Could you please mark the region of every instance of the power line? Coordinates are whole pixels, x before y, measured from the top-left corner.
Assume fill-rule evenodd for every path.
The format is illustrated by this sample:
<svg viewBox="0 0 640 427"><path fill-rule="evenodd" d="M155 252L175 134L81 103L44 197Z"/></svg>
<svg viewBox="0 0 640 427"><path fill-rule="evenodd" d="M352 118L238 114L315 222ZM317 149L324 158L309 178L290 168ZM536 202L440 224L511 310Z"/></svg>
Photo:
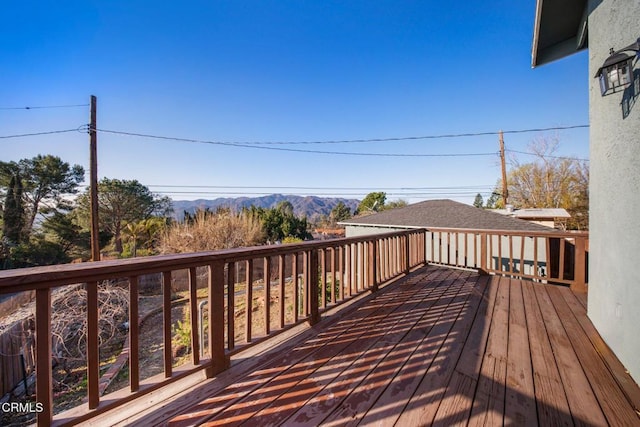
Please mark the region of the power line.
<svg viewBox="0 0 640 427"><path fill-rule="evenodd" d="M483 156L491 156L496 155L496 152L482 153L456 153L434 154L415 154L393 153L370 153L348 152L342 152L315 150L307 150L266 146L237 142L217 141L203 140L187 138L172 137L157 135L129 132L101 129L97 129L98 132L129 136L172 141L196 143L217 145L246 148L280 151L305 153L356 156L383 157L460 157Z"/></svg>
<svg viewBox="0 0 640 427"><path fill-rule="evenodd" d="M491 135L498 135L500 132L476 132L474 133L444 134L402 137L379 138L363 139L341 140L307 141L267 141L243 142L246 144L267 145L306 144L328 144L374 142L387 142L413 140L440 139L484 136ZM553 127L545 128L538 128L519 130L503 131L504 134L511 133L509 134L523 133L538 132L554 130L562 130L589 127L589 125L576 125L574 126Z"/></svg>
<svg viewBox="0 0 640 427"><path fill-rule="evenodd" d="M40 106L36 106L14 107L0 107L0 110L22 110L43 109L50 109L65 108L82 107L86 107L90 105L88 104L70 104L68 105L58 105Z"/></svg>
<svg viewBox="0 0 640 427"><path fill-rule="evenodd" d="M98 130L105 132L152 138L176 140L187 142L193 142L223 144L236 145L291 145L314 144L364 143L369 142L386 142L416 140L439 139L471 137L494 135L499 135L499 131L447 134L398 137L381 138L359 139L331 140L303 141L206 141L183 138L177 138L126 132L122 132L106 130ZM503 131L503 134L513 134L539 132L555 130L565 130L581 128L589 128L588 124L582 125L561 126L542 128L535 128Z"/></svg>
<svg viewBox="0 0 640 427"><path fill-rule="evenodd" d="M79 127L75 129L67 129L63 130L47 131L34 133L30 133L10 135L0 136L0 139L4 139L17 138L35 136L66 133L78 131Z"/></svg>
<svg viewBox="0 0 640 427"><path fill-rule="evenodd" d="M568 156L563 156L543 155L545 156L540 156L546 158L564 159L569 160L589 161L589 159L585 158L572 157ZM508 149L504 149L506 151L514 153L527 155L540 157L538 154Z"/></svg>

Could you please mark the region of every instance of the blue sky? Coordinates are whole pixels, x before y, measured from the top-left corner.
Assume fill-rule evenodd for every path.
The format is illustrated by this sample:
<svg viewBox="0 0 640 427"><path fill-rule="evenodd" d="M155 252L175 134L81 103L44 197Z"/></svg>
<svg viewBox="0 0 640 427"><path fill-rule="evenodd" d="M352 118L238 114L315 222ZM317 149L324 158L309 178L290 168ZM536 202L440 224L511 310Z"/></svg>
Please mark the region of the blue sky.
<svg viewBox="0 0 640 427"><path fill-rule="evenodd" d="M586 52L533 70L530 65L535 0L472 2L454 10L447 2L425 1L87 1L25 1L4 3L0 23L0 136L78 128L88 123L88 107L33 109L6 109L12 107L88 104L91 93L98 97L98 129L211 141L262 142L324 141L424 136L583 125L588 123L588 73ZM498 156L417 157L413 155L498 153L497 135L458 138L325 144L261 145L257 148L151 139L100 132L98 137L99 177L134 179L177 200L268 193L336 195L361 199L368 191L386 190L391 200L401 198L411 202L435 198L450 198L471 204L477 191L486 197L500 175ZM3 162L51 153L89 169L88 135L77 132L0 140ZM524 151L533 138L558 136L562 144L556 154L588 158L588 128L504 135L507 149ZM272 150L263 147L354 153L405 154L394 157L324 154Z"/></svg>

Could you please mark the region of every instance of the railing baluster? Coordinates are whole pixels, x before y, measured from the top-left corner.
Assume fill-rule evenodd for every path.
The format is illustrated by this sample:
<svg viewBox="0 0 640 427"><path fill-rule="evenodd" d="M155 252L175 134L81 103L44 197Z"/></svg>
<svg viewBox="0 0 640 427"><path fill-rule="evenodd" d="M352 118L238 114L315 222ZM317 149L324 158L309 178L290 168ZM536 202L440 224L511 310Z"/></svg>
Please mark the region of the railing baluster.
<svg viewBox="0 0 640 427"><path fill-rule="evenodd" d="M191 358L193 364L197 366L200 362L200 344L198 311L197 292L197 271L196 267L191 267L189 270L189 307L190 319L191 333L190 333L192 353Z"/></svg>
<svg viewBox="0 0 640 427"><path fill-rule="evenodd" d="M560 246L559 251L560 249L559 258L559 270L558 277L560 280L564 280L565 251L566 239L564 238L560 238L559 241Z"/></svg>
<svg viewBox="0 0 640 427"><path fill-rule="evenodd" d="M377 239L373 239L369 244L369 256L370 262L370 275L371 281L370 286L374 292L378 290L377 271L378 267L377 252Z"/></svg>
<svg viewBox="0 0 640 427"><path fill-rule="evenodd" d="M294 287L293 291L294 293L294 323L297 323L299 319L299 309L300 311L299 304L300 299L299 290L299 281L298 274L299 276L298 267L298 253L294 252L292 255L292 283Z"/></svg>
<svg viewBox="0 0 640 427"><path fill-rule="evenodd" d="M545 237L546 243L546 256L547 276L549 278L553 278L551 266L551 247L550 249L551 244L550 242L551 238L549 237Z"/></svg>
<svg viewBox="0 0 640 427"><path fill-rule="evenodd" d="M524 236L520 236L521 245L520 260L519 266L520 274L525 274L524 260L525 242L526 237Z"/></svg>
<svg viewBox="0 0 640 427"><path fill-rule="evenodd" d="M498 270L502 272L503 270L502 250L502 235L497 233L498 256Z"/></svg>
<svg viewBox="0 0 640 427"><path fill-rule="evenodd" d="M430 261L435 263L436 262L435 255L435 232L431 231L430 234L431 249L430 256Z"/></svg>
<svg viewBox="0 0 640 427"><path fill-rule="evenodd" d="M358 270L357 268L358 274L357 273L358 281L358 291L363 291L366 287L366 271L365 267L366 253L364 246L364 242L357 243L358 255Z"/></svg>
<svg viewBox="0 0 640 427"><path fill-rule="evenodd" d="M486 233L480 233L480 270L482 274L488 274L489 270L487 266L487 237L488 237ZM491 248L491 240L489 240L489 248ZM491 249L489 249L489 253L491 253Z"/></svg>
<svg viewBox="0 0 640 427"><path fill-rule="evenodd" d="M404 239L404 250L405 254L404 256L405 260L405 264L404 271L405 269L405 274L409 274L411 268L410 255L410 243L409 236L405 234Z"/></svg>
<svg viewBox="0 0 640 427"><path fill-rule="evenodd" d="M232 351L235 347L235 283L236 279L235 274L236 273L235 269L236 265L234 262L229 262L227 268L227 348Z"/></svg>
<svg viewBox="0 0 640 427"><path fill-rule="evenodd" d="M390 251L389 244L389 240L386 238L382 238L381 241L382 246L381 251L382 262L381 263L382 270L381 281L388 281L390 267L389 262Z"/></svg>
<svg viewBox="0 0 640 427"><path fill-rule="evenodd" d="M139 325L138 302L138 276L131 276L129 279L130 294L129 305L129 372L130 392L138 392L140 379L139 360Z"/></svg>
<svg viewBox="0 0 640 427"><path fill-rule="evenodd" d="M245 295L245 341L249 344L252 340L252 321L253 299L253 259L246 260L246 272L245 276L246 280Z"/></svg>
<svg viewBox="0 0 640 427"><path fill-rule="evenodd" d="M489 265L488 263L489 268L490 269L486 271L495 271L495 269L493 265L493 235L491 234L487 234L488 242L489 243L488 247Z"/></svg>
<svg viewBox="0 0 640 427"><path fill-rule="evenodd" d="M90 410L98 407L99 403L99 367L100 363L99 352L99 319L98 296L98 282L89 282L85 285L87 294L87 346L86 350L87 366L88 405Z"/></svg>
<svg viewBox="0 0 640 427"><path fill-rule="evenodd" d="M463 243L464 249L464 261L463 265L464 267L468 267L469 266L468 257L468 242L469 234L467 233L463 233L464 245Z"/></svg>
<svg viewBox="0 0 640 427"><path fill-rule="evenodd" d="M286 260L284 254L280 254L278 260L279 282L279 324L281 330L285 327L285 280Z"/></svg>
<svg viewBox="0 0 640 427"><path fill-rule="evenodd" d="M345 284L343 267L344 263L344 248L342 245L337 247L338 253L337 260L338 264L339 288L339 297L340 301L344 300L345 296Z"/></svg>
<svg viewBox="0 0 640 427"><path fill-rule="evenodd" d="M534 268L533 275L535 276L539 276L538 265L538 237L534 237L533 240L534 265L533 268Z"/></svg>
<svg viewBox="0 0 640 427"><path fill-rule="evenodd" d="M37 414L37 419L38 425L50 425L53 415L53 400L52 357L51 310L51 288L36 289L36 396L36 401L42 405L43 411Z"/></svg>
<svg viewBox="0 0 640 427"><path fill-rule="evenodd" d="M271 262L270 256L265 256L263 262L264 302L264 314L265 332L265 336L268 336L270 333L270 299L271 289L270 285L271 269Z"/></svg>
<svg viewBox="0 0 640 427"><path fill-rule="evenodd" d="M352 258L351 254L352 250L351 244L350 243L345 246L346 253L345 254L345 279L349 297L350 296L353 295L352 286L352 269L353 271L352 262Z"/></svg>
<svg viewBox="0 0 640 427"><path fill-rule="evenodd" d="M330 249L331 253L331 257L330 261L331 267L331 304L335 304L336 302L336 249L337 248L333 247Z"/></svg>
<svg viewBox="0 0 640 427"><path fill-rule="evenodd" d="M319 281L318 274L318 250L310 250L308 253L309 260L308 264L309 268L309 280L310 284L309 289L309 296L310 310L309 321L311 325L315 324L320 320L319 309L319 300L318 285Z"/></svg>
<svg viewBox="0 0 640 427"><path fill-rule="evenodd" d="M166 271L162 273L163 295L163 336L164 346L163 350L164 370L165 378L170 378L172 375L172 354L171 331L171 327L172 323L171 318L171 271Z"/></svg>
<svg viewBox="0 0 640 427"><path fill-rule="evenodd" d="M309 280L309 258L308 253L306 250L303 254L303 270L302 274L303 280L302 293L301 297L302 303L302 313L303 317L308 318L309 314L309 304L308 297L310 289Z"/></svg>
<svg viewBox="0 0 640 427"><path fill-rule="evenodd" d="M357 294L359 290L359 279L358 275L359 271L359 247L357 242L352 245L352 258L351 262L352 266L352 276L353 294Z"/></svg>
<svg viewBox="0 0 640 427"><path fill-rule="evenodd" d="M326 253L325 249L319 249L320 267L320 284L321 288L320 290L321 294L320 299L321 299L320 304L320 308L326 308L326 287L327 283L326 272Z"/></svg>
<svg viewBox="0 0 640 427"><path fill-rule="evenodd" d="M508 271L511 273L513 273L513 236L511 235L508 236L509 244L509 267Z"/></svg>

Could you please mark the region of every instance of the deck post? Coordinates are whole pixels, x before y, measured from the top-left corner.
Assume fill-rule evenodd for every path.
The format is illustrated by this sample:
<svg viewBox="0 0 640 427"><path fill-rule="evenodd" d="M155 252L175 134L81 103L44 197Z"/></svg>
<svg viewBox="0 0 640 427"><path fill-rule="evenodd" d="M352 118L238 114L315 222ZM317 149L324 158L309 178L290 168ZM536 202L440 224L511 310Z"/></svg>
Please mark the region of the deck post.
<svg viewBox="0 0 640 427"><path fill-rule="evenodd" d="M43 410L37 415L37 422L38 426L45 426L51 424L53 413L52 347L51 334L51 288L36 289L36 401L42 405Z"/></svg>
<svg viewBox="0 0 640 427"><path fill-rule="evenodd" d="M319 277L318 270L319 266L318 259L318 254L319 250L313 249L306 254L309 258L308 267L308 272L309 284L308 288L309 296L309 322L311 326L319 322L320 318L319 311L319 291L318 287L319 283Z"/></svg>
<svg viewBox="0 0 640 427"><path fill-rule="evenodd" d="M229 367L229 360L225 353L224 334L224 261L213 261L209 267L209 279L208 283L209 291L209 320L209 343L211 359L210 367L206 369L206 376L210 378L223 371Z"/></svg>
<svg viewBox="0 0 640 427"><path fill-rule="evenodd" d="M586 238L582 236L578 236L575 238L574 281L570 289L575 292L585 293L587 292L586 277Z"/></svg>

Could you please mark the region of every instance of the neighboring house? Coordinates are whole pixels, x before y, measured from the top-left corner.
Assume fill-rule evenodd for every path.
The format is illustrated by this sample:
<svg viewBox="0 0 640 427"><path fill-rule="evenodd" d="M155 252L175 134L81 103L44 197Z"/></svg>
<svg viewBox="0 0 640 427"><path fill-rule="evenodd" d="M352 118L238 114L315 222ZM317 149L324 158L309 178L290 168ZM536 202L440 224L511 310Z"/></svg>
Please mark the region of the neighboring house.
<svg viewBox="0 0 640 427"><path fill-rule="evenodd" d="M494 209L490 211L493 212L512 217L528 221L551 228L566 229L566 220L572 217L565 209L559 208L537 208L515 209L507 205L507 209Z"/></svg>
<svg viewBox="0 0 640 427"><path fill-rule="evenodd" d="M589 192L590 253L592 261L589 265L588 315L601 335L629 371L636 382L640 382L640 335L637 330L640 322L640 227L637 222L640 206L640 103L636 102L640 93L640 61L629 50L632 82L621 87L619 91L602 95L599 75L610 78L602 83L626 83L629 76L624 70L601 73L602 66L614 59L609 50L617 51L632 45L640 38L640 0L538 0L533 41L532 63L534 67L566 56L588 46L589 54L590 175ZM574 78L584 79L582 72Z"/></svg>
<svg viewBox="0 0 640 427"><path fill-rule="evenodd" d="M412 228L445 228L520 231L548 232L549 228L541 225L503 215L476 207L450 200L430 200L361 217L354 218L338 223L345 226L346 232L346 237L350 237L387 232Z"/></svg>

